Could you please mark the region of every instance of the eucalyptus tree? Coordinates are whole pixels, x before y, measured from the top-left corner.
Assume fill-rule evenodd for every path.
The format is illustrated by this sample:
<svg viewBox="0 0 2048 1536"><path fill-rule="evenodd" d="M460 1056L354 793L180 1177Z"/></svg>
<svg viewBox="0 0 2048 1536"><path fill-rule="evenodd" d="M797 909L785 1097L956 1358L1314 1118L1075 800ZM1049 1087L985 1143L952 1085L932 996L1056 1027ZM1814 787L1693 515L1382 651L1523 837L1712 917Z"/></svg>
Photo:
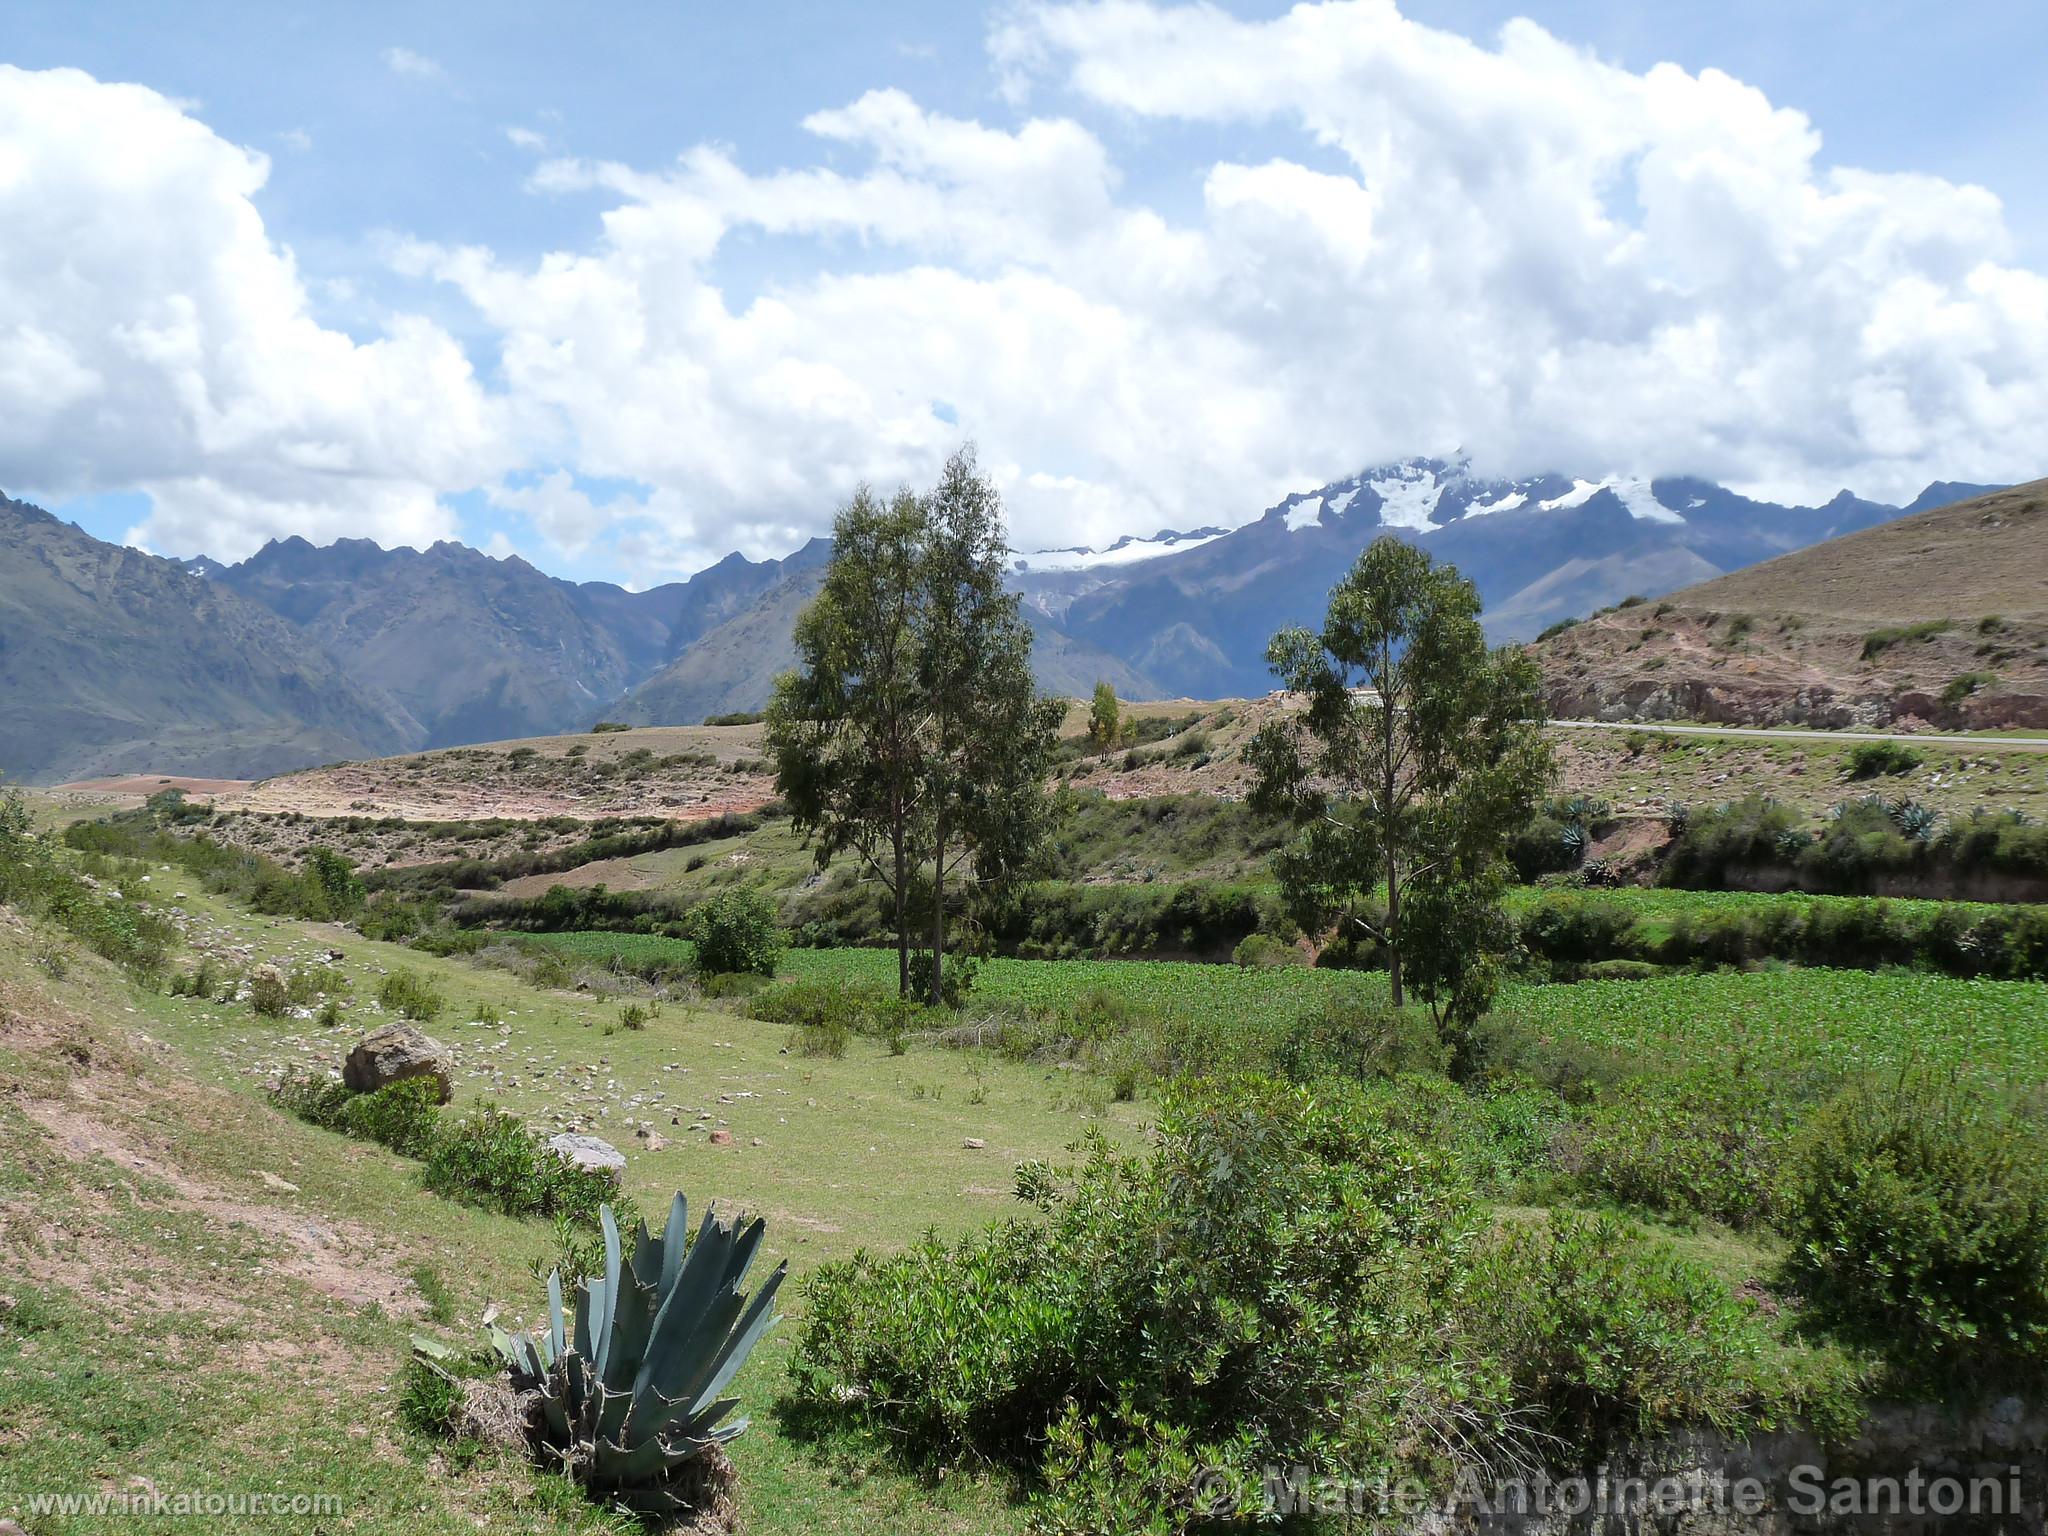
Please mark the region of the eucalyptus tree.
<svg viewBox="0 0 2048 1536"><path fill-rule="evenodd" d="M897 938L900 992L910 991L910 900L920 861L917 822L925 776L927 708L919 688L919 627L922 619L924 510L917 496L903 489L884 502L863 485L835 518L832 553L819 595L800 613L793 632L799 665L778 677L766 719L766 746L777 765L777 787L800 834L811 839L819 869L849 851L887 892Z"/></svg>
<svg viewBox="0 0 2048 1536"><path fill-rule="evenodd" d="M1254 806L1288 816L1298 830L1277 860L1277 874L1297 921L1376 941L1387 954L1393 1003L1401 1006L1412 983L1462 1059L1471 1028L1493 997L1498 959L1511 940L1501 907L1508 838L1527 820L1555 777L1555 762L1542 730L1540 679L1534 663L1518 648L1489 651L1479 622L1481 603L1472 584L1413 545L1387 536L1374 542L1333 590L1321 630L1289 629L1273 637L1269 664L1304 706L1268 722L1249 745Z"/></svg>
<svg viewBox="0 0 2048 1536"><path fill-rule="evenodd" d="M924 802L929 817L931 890L929 1002L941 1001L943 982L948 878L970 876L984 897L998 893L1025 872L1050 826L1051 800L1045 786L1065 702L1039 694L1030 666L1032 635L1015 594L1004 590L1003 569L1009 552L998 491L978 469L971 446L949 457L939 484L925 497L924 596L918 648L920 692L930 714Z"/></svg>
<svg viewBox="0 0 2048 1536"><path fill-rule="evenodd" d="M1030 667L1031 631L1001 577L1008 552L999 495L965 448L948 461L938 486L922 496L901 490L885 504L863 488L838 516L824 586L795 626L798 666L778 680L767 718L767 745L777 764L778 784L800 832L813 840L819 868L851 851L888 892L897 933L900 993L909 995L916 979L935 1003L942 997L948 890L968 881L983 895L1001 891L1031 866L1053 815L1046 784L1063 703L1038 694ZM911 931L922 917L930 968L914 977Z"/></svg>

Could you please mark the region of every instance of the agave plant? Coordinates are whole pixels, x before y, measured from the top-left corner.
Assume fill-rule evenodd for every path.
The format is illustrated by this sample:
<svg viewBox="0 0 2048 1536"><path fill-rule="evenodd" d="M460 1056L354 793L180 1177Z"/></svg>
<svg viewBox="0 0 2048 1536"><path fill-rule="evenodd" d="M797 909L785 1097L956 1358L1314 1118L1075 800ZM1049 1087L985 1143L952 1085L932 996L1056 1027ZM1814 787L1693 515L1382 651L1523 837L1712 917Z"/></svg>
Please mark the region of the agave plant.
<svg viewBox="0 0 2048 1536"><path fill-rule="evenodd" d="M1888 813L1901 834L1914 841L1924 842L1931 839L1939 820L1938 814L1932 807L1909 797L1903 797L1888 807Z"/></svg>
<svg viewBox="0 0 2048 1536"><path fill-rule="evenodd" d="M509 1334L493 1326L491 1343L510 1368L516 1388L538 1392L542 1439L566 1473L600 1500L637 1512L662 1514L686 1507L676 1488L679 1469L745 1430L746 1418L725 1422L738 1399L720 1396L775 1318L770 1308L788 1267L781 1263L748 1301L740 1289L766 1228L759 1218L743 1228L707 1213L694 1241L686 1246L687 1202L678 1192L659 1238L640 1221L631 1258L622 1262L619 1228L608 1204L600 1212L605 1258L604 1274L578 1283L572 1325L565 1315L560 1272L549 1275L549 1326L540 1334Z"/></svg>

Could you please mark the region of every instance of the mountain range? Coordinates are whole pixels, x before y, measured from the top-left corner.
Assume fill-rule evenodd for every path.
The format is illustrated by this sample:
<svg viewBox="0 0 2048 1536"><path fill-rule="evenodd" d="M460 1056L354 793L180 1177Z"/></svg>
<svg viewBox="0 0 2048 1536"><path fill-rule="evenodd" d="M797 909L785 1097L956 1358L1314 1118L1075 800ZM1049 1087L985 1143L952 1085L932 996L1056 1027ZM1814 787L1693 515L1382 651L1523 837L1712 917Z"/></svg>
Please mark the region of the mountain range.
<svg viewBox="0 0 2048 1536"><path fill-rule="evenodd" d="M830 543L817 539L779 561L727 558L687 579L640 591L550 577L518 557L495 558L450 541L419 551L345 539L321 548L295 537L273 542L239 564L168 560L102 542L32 506L0 499L0 772L44 781L139 770L248 776L324 760L580 729L599 719L676 724L763 704L773 677L791 661L790 625L820 583ZM1495 641L1527 639L1551 623L1636 594L1651 596L1991 488L1940 482L1902 509L1841 494L1819 508L1765 504L1699 479L1480 478L1462 463L1417 458L1289 496L1246 524L1126 536L1105 547L1017 552L1009 575L1036 633L1035 660L1043 686L1077 696L1105 678L1126 698L1262 694L1272 685L1262 654L1276 628L1319 619L1329 589L1365 545L1384 532L1417 542L1476 581Z"/></svg>

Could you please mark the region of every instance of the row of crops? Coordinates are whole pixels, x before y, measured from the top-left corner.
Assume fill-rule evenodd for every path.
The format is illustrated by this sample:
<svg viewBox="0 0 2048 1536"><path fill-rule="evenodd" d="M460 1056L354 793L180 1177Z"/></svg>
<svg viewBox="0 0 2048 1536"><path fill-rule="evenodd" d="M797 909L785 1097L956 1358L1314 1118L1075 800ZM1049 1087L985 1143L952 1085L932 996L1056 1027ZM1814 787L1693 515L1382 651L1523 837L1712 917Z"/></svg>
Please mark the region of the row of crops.
<svg viewBox="0 0 2048 1536"><path fill-rule="evenodd" d="M2021 1080L2048 1079L2048 987L2037 983L1960 979L1918 972L1771 968L1676 974L1648 980L1509 985L1497 1008L1538 1038L1577 1040L1597 1048L1674 1050L1757 1070L1885 1068L1909 1063L1975 1065ZM1339 989L1383 993L1383 976L1296 968L1253 970L1227 965L1118 961L1042 961L999 958L980 962L973 995L978 1004L1064 1010L1091 992L1106 991L1158 1016L1213 1028L1220 1035L1295 1016ZM571 932L544 939L586 963L689 963L687 942L640 935ZM893 984L896 960L893 950L789 950L781 970L793 978Z"/></svg>

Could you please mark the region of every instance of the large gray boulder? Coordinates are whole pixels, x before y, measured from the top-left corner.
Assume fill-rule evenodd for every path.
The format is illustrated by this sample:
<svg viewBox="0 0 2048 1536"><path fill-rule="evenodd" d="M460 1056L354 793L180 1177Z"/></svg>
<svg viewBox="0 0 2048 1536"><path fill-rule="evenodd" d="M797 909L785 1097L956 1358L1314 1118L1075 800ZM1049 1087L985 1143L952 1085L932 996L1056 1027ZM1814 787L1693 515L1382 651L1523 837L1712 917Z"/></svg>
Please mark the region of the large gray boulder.
<svg viewBox="0 0 2048 1536"><path fill-rule="evenodd" d="M392 1022L377 1029L362 1038L347 1056L342 1073L344 1085L358 1092L374 1091L392 1083L416 1077L429 1077L438 1085L438 1101L445 1104L452 1098L453 1058L444 1046L412 1025Z"/></svg>
<svg viewBox="0 0 2048 1536"><path fill-rule="evenodd" d="M561 1132L550 1138L547 1145L563 1161L580 1170L601 1172L610 1176L615 1183L621 1178L626 1162L624 1155L609 1143L598 1137Z"/></svg>

